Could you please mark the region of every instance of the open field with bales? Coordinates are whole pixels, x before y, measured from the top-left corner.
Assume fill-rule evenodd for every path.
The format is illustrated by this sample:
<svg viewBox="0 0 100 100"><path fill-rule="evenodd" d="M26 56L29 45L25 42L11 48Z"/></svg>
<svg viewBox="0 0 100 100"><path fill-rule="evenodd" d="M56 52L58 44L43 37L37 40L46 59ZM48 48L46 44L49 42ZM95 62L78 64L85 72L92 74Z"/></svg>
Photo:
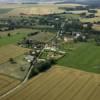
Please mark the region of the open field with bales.
<svg viewBox="0 0 100 100"><path fill-rule="evenodd" d="M61 66L53 66L49 71L42 73L39 75L35 77L30 80L25 84L18 89L12 93L8 95L1 99L0 100L32 100L32 99L39 100L99 100L100 98L100 94L99 96L100 90L100 75L96 74L94 74L86 72L63 67L61 69Z"/></svg>
<svg viewBox="0 0 100 100"><path fill-rule="evenodd" d="M0 96L4 94L13 88L20 83L20 81L7 76L2 74L0 74Z"/></svg>

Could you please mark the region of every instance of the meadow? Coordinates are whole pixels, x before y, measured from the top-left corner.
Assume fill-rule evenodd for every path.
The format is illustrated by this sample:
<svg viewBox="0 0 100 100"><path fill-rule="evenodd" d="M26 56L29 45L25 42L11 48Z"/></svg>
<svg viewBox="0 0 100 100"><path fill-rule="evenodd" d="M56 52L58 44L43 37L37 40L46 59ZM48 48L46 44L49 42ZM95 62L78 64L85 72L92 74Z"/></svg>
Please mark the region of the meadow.
<svg viewBox="0 0 100 100"><path fill-rule="evenodd" d="M24 28L20 29L17 29L9 31L1 32L0 33L0 38L1 36L0 41L0 47L3 46L10 44L15 44L21 40L25 37L27 36L27 34L31 33L37 30L27 29L22 29ZM8 34L9 32L11 36L8 36Z"/></svg>
<svg viewBox="0 0 100 100"><path fill-rule="evenodd" d="M91 72L100 73L100 48L98 45L97 47L95 43L77 43L75 44L65 44L62 46L63 50L65 50L67 52L65 56L57 62L58 64L64 66L78 69L87 71Z"/></svg>

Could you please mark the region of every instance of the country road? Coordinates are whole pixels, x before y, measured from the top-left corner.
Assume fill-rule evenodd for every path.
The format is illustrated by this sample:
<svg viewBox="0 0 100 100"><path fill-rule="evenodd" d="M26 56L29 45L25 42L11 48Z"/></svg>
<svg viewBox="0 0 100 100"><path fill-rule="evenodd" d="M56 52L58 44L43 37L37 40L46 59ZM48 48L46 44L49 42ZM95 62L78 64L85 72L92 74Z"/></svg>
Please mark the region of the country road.
<svg viewBox="0 0 100 100"><path fill-rule="evenodd" d="M21 87L21 85L22 87L24 83L25 84L28 80L31 72L34 67L35 66L31 66L31 64L28 72L23 81L14 88L10 90L6 93L1 96L0 95L0 100L4 98L6 96L13 92L17 89ZM46 44L52 41L57 38L57 36L58 32L54 37L50 38L45 45L44 45L39 54L38 57L37 56L36 58L33 62L33 64L38 60L36 59L39 58L39 57L42 53L44 50Z"/></svg>

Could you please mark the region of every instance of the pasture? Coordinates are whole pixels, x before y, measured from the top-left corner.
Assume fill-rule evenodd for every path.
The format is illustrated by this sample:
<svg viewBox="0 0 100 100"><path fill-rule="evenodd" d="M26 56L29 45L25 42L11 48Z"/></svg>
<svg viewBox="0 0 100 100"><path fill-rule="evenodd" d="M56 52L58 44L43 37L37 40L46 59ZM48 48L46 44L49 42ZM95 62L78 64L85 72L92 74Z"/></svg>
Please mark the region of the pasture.
<svg viewBox="0 0 100 100"><path fill-rule="evenodd" d="M6 31L0 31L0 35L1 37L9 35L7 34L10 33L11 35L22 34L26 34L31 33L37 30L33 29L35 30L31 29L25 28L19 28L21 29L17 29Z"/></svg>
<svg viewBox="0 0 100 100"><path fill-rule="evenodd" d="M66 56L65 56L57 62L59 65L66 66L73 68L79 69L91 72L100 73L100 46L96 46L96 44L94 43L73 43L71 44L65 44L61 45L62 50L65 50L66 52Z"/></svg>
<svg viewBox="0 0 100 100"><path fill-rule="evenodd" d="M20 81L7 76L2 74L0 74L0 96L1 96L13 88L20 83Z"/></svg>
<svg viewBox="0 0 100 100"><path fill-rule="evenodd" d="M100 94L99 96L100 90L100 75L90 73L77 70L71 69L72 68L67 68L60 66L53 66L51 69L46 72L43 73L35 77L30 80L25 84L21 87L12 93L5 97L0 100L4 100L36 100L99 100L100 98Z"/></svg>
<svg viewBox="0 0 100 100"><path fill-rule="evenodd" d="M0 37L1 35L0 42L0 47L6 45L10 44L14 44L21 40L22 39L27 36L28 33L31 33L35 31L36 30L28 29L17 29L10 31L0 32ZM6 35L8 35L9 32L11 35L10 37Z"/></svg>

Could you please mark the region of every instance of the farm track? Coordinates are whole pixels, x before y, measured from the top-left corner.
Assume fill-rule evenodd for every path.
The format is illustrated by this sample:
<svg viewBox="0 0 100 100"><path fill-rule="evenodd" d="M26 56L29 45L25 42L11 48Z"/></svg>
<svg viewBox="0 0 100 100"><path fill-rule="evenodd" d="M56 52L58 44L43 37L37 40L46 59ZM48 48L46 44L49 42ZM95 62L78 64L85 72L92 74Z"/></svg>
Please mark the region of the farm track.
<svg viewBox="0 0 100 100"><path fill-rule="evenodd" d="M0 74L0 96L1 96L10 90L17 86L20 82L19 80L13 79L5 75Z"/></svg>
<svg viewBox="0 0 100 100"><path fill-rule="evenodd" d="M100 96L99 94L100 92L100 85L99 87L100 81L100 76L96 74L86 72L72 69L68 68L62 68L54 66L48 71L43 73L35 77L28 82L26 83L15 91L1 99L2 100L99 100Z"/></svg>

